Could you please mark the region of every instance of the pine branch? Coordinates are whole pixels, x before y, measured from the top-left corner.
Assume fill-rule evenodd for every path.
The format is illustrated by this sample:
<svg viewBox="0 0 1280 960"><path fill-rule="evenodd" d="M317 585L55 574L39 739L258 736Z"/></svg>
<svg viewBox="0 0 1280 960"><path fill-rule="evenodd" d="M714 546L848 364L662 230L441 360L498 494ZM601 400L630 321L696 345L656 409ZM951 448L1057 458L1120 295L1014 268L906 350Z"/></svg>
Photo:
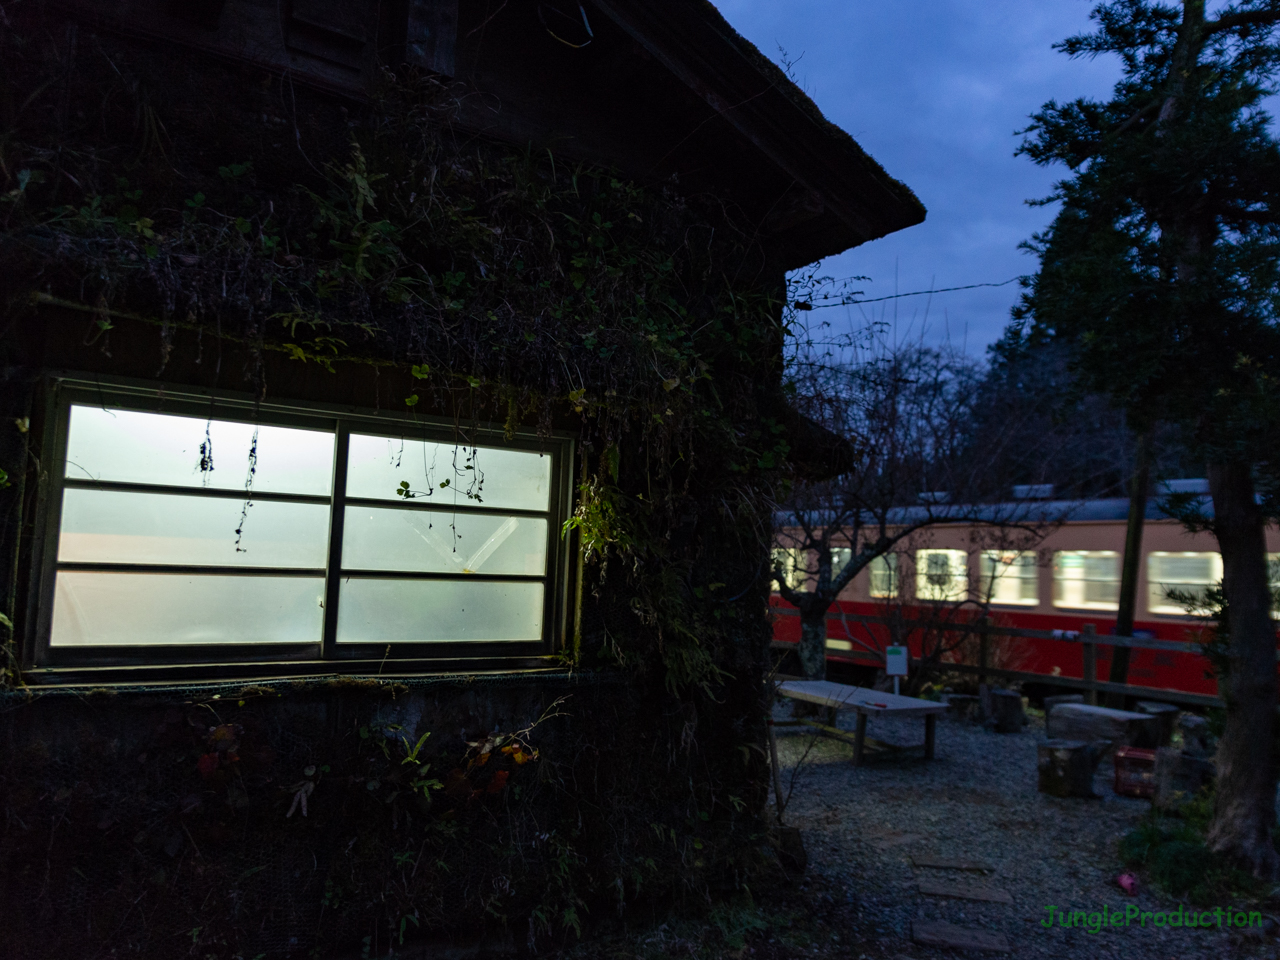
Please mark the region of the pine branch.
<svg viewBox="0 0 1280 960"><path fill-rule="evenodd" d="M1220 32L1255 26L1269 26L1280 22L1280 9L1248 11L1220 16L1216 20L1205 23L1201 29L1204 36L1208 36Z"/></svg>

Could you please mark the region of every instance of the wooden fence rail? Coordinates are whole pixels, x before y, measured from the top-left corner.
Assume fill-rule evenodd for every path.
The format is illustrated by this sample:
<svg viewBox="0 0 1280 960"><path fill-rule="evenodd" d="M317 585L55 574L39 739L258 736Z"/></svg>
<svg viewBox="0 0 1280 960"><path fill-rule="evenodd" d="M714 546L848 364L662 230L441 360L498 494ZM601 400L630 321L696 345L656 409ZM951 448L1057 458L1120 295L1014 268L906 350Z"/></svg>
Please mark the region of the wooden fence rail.
<svg viewBox="0 0 1280 960"><path fill-rule="evenodd" d="M1048 683L1068 688L1084 690L1087 703L1096 704L1099 692L1111 692L1202 707L1223 707L1222 699L1216 696L1131 684L1122 684L1099 680L1097 674L1097 649L1098 645L1178 652L1195 656L1204 656L1195 643L1120 636L1098 635L1094 624L1085 623L1081 631L1035 630L997 626L984 620L943 622L925 619L907 619L856 614L837 613L828 615L827 620L899 626L908 629L927 629L973 633L979 635L979 661L977 665L945 662L936 665L939 669L976 675L981 683L988 677ZM1079 678L990 667L990 641L993 636L1038 639L1081 644L1083 648L1083 676ZM794 643L774 640L773 649L790 650L796 648ZM799 611L774 608L773 613L785 616L798 616ZM922 660L913 656L911 665L918 666Z"/></svg>

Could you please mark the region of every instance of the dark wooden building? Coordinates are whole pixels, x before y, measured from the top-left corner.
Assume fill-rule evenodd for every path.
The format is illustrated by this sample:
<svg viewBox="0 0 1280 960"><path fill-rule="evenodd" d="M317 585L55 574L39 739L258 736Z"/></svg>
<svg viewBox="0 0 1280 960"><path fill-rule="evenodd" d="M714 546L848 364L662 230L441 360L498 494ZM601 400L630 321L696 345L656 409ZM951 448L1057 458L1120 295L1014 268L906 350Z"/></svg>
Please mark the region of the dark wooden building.
<svg viewBox="0 0 1280 960"><path fill-rule="evenodd" d="M762 854L764 782L761 676L768 644L768 491L790 472L832 470L840 444L788 410L781 387L787 270L920 221L924 209L705 2L433 0L124 0L15 0L0 10L0 510L0 587L6 653L0 733L0 956L380 956L438 938L493 935L521 951L637 905L734 887Z"/></svg>

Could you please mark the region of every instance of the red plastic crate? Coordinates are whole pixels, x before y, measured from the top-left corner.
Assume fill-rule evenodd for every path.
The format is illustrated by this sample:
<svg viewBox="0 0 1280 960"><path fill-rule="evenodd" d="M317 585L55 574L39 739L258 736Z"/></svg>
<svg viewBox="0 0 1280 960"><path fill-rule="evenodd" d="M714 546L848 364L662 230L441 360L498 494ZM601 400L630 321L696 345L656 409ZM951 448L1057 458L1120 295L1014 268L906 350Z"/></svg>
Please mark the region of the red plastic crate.
<svg viewBox="0 0 1280 960"><path fill-rule="evenodd" d="M1152 750L1123 746L1116 749L1114 755L1114 792L1120 795L1151 799L1155 790L1155 772L1156 752Z"/></svg>

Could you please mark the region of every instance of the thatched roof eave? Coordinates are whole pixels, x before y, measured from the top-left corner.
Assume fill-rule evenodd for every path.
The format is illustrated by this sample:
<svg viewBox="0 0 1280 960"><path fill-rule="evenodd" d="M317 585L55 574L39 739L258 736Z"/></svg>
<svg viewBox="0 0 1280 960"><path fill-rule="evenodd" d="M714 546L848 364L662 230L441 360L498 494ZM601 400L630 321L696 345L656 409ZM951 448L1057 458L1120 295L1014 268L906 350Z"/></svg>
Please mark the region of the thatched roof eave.
<svg viewBox="0 0 1280 960"><path fill-rule="evenodd" d="M798 266L924 221L926 210L908 186L890 176L849 134L825 118L815 103L752 44L735 31L709 0L595 0L595 5L709 105L795 183L792 191L778 203L764 229L775 235L775 245L787 266Z"/></svg>

